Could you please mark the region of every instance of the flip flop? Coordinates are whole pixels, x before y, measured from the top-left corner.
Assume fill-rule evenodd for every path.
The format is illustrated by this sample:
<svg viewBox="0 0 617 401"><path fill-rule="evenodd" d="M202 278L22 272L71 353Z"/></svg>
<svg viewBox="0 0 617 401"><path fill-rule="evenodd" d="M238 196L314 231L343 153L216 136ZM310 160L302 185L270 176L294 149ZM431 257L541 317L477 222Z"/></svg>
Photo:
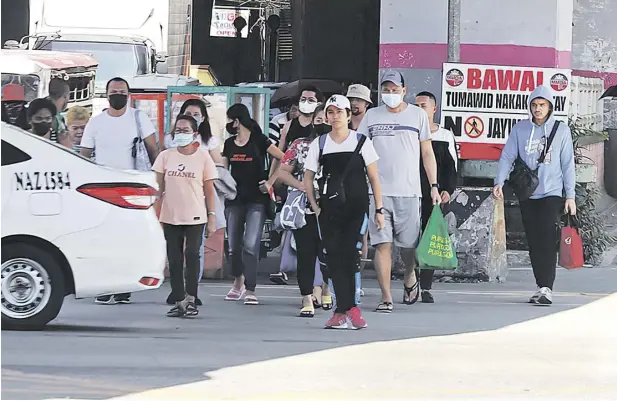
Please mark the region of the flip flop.
<svg viewBox="0 0 617 401"><path fill-rule="evenodd" d="M411 305L415 304L418 300L420 295L419 282L417 279L416 282L411 286L413 287L406 287L404 284L404 288L403 303L407 305ZM412 299L411 294L414 291L416 291L415 295Z"/></svg>

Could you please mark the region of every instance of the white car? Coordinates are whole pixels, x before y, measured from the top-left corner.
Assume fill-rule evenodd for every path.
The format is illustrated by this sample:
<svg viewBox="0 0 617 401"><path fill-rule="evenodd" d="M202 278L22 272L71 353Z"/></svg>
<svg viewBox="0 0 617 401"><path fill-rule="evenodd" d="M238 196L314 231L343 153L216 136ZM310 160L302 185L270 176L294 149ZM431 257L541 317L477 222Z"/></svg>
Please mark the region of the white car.
<svg viewBox="0 0 617 401"><path fill-rule="evenodd" d="M25 329L41 329L58 315L65 296L73 293L76 299L159 288L163 281L166 258L166 245L162 229L152 206L156 199L157 187L155 173L118 170L98 165L61 146L33 135L13 126L2 123L1 152L1 236L1 298L2 328Z"/></svg>

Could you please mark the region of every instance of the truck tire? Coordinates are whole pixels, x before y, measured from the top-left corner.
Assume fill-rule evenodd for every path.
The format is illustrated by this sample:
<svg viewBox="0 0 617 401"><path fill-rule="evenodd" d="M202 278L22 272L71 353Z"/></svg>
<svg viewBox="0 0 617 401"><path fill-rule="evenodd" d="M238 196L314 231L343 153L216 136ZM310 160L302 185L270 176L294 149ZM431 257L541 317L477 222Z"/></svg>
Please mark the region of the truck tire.
<svg viewBox="0 0 617 401"><path fill-rule="evenodd" d="M21 330L42 330L46 324L57 316L62 306L65 294L65 285L64 274L58 262L46 251L29 243L19 242L19 243L2 244L1 287L1 315L2 329Z"/></svg>

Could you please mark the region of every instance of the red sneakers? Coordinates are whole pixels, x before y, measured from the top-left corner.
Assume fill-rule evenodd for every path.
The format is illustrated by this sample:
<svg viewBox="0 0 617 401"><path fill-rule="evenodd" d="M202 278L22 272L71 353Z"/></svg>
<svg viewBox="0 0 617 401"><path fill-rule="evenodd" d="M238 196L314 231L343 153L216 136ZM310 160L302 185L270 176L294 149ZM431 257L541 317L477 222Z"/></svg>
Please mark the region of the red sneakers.
<svg viewBox="0 0 617 401"><path fill-rule="evenodd" d="M347 316L351 324L351 328L354 329L359 329L366 328L367 324L363 317L362 317L360 309L358 307L354 307L347 312Z"/></svg>
<svg viewBox="0 0 617 401"><path fill-rule="evenodd" d="M347 329L348 327L347 318L346 314L334 313L332 317L330 318L326 324L325 328L328 329Z"/></svg>

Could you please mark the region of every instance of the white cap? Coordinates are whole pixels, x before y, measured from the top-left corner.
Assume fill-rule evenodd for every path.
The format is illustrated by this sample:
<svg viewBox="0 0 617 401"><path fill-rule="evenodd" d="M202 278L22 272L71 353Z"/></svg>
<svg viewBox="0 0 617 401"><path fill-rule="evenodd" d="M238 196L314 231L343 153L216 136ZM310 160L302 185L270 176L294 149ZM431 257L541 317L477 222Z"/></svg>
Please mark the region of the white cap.
<svg viewBox="0 0 617 401"><path fill-rule="evenodd" d="M346 96L349 98L357 98L365 101L372 104L370 97L370 89L364 85L358 84L354 84L349 86L348 91Z"/></svg>
<svg viewBox="0 0 617 401"><path fill-rule="evenodd" d="M325 108L326 112L330 106L334 106L341 110L346 109L351 109L351 107L350 102L348 98L342 95L334 95L330 97L326 103Z"/></svg>

